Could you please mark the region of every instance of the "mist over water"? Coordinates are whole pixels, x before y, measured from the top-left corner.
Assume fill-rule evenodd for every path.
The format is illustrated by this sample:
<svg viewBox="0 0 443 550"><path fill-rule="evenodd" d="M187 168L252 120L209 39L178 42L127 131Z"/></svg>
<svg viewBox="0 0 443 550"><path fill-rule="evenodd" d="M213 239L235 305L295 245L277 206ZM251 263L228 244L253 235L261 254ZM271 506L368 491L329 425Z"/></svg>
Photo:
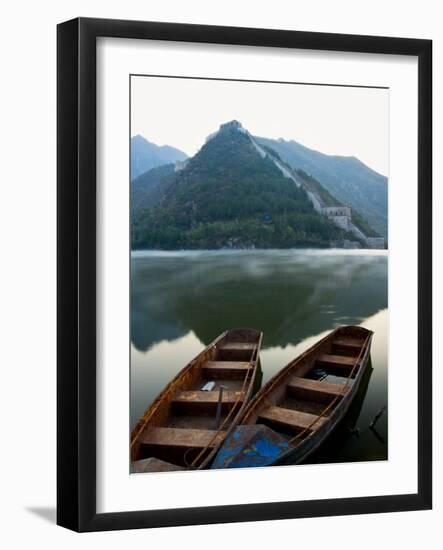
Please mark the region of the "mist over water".
<svg viewBox="0 0 443 550"><path fill-rule="evenodd" d="M326 445L311 461L354 461L387 458L387 414L382 415L376 426L377 433L367 428L379 409L387 404L387 251L341 250L323 250L175 251L146 251L133 253L131 259L131 423L132 426L159 392L179 370L223 331L237 327L252 327L264 331L261 359L264 383L291 360L337 326L344 324L360 325L375 331L371 353L373 369L368 369L367 379L344 425L359 428L359 435L352 435L344 428L331 445Z"/></svg>

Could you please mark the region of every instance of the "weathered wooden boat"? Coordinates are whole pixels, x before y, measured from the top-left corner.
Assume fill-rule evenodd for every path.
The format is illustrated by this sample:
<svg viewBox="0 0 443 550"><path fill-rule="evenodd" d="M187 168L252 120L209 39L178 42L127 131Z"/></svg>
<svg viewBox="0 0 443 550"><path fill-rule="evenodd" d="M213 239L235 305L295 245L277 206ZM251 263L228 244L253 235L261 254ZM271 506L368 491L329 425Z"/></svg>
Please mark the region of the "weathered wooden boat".
<svg viewBox="0 0 443 550"><path fill-rule="evenodd" d="M228 468L301 463L325 441L344 417L356 395L368 362L373 333L365 328L354 326L344 326L336 329L292 361L272 378L255 396L244 410L237 427L225 441L212 464L211 468Z"/></svg>
<svg viewBox="0 0 443 550"><path fill-rule="evenodd" d="M237 424L239 418L252 396L258 365L259 354L263 333L253 329L235 329L224 332L175 376L147 409L134 428L131 434L131 472L164 471L190 469L201 469L208 466L226 437Z"/></svg>

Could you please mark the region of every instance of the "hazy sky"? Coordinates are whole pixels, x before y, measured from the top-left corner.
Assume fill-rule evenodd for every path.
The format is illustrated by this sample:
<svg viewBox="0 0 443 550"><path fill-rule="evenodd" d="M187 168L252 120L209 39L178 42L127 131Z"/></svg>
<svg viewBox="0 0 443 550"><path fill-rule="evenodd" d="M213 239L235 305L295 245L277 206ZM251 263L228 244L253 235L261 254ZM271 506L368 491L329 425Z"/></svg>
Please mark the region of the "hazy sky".
<svg viewBox="0 0 443 550"><path fill-rule="evenodd" d="M375 89L309 85L236 82L136 76L131 79L131 135L140 134L150 141L159 145L167 144L179 148L192 157L201 147L207 135L217 130L221 123L237 118L251 134L262 137L292 139L306 146L331 155L355 156L378 172L388 176L389 110L389 91L385 89Z"/></svg>

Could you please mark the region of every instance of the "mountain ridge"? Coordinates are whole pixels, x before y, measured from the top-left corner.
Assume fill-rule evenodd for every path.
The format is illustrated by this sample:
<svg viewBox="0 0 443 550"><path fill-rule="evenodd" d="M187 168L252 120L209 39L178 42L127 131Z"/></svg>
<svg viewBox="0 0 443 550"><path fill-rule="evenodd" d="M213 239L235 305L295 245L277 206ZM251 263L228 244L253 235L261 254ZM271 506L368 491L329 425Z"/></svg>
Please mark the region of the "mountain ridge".
<svg viewBox="0 0 443 550"><path fill-rule="evenodd" d="M319 180L325 189L344 204L350 205L359 215L364 216L374 230L387 238L387 208L388 178L368 166L355 156L328 155L305 146L293 140L275 139L260 137L255 137L259 143L273 148L283 160L296 169L300 169Z"/></svg>
<svg viewBox="0 0 443 550"><path fill-rule="evenodd" d="M335 211L324 212L318 208L312 198L316 191L309 188L304 176L297 173L272 150L263 148L237 120L221 125L218 131L208 137L204 145L196 155L175 168L173 175L169 167L169 176L156 185L163 189L154 205L134 213L132 229L133 248L284 248L298 246L329 246L334 243L352 239L359 245L364 245L365 237L361 231L352 225L348 227L349 209L339 213L340 220Z"/></svg>
<svg viewBox="0 0 443 550"><path fill-rule="evenodd" d="M131 180L135 180L140 175L155 167L179 161L184 161L189 157L182 151L169 145L164 145L160 146L151 142L141 135L137 134L131 138Z"/></svg>

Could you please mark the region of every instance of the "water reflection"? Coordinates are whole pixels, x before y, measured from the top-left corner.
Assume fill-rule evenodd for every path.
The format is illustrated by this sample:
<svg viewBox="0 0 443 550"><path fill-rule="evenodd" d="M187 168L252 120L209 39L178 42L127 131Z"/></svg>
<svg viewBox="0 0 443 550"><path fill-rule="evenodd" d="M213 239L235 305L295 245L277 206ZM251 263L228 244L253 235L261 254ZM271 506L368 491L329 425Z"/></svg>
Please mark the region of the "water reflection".
<svg viewBox="0 0 443 550"><path fill-rule="evenodd" d="M387 257L383 252L347 251L289 251L259 251L163 253L155 252L134 254L131 264L131 332L133 344L140 352L163 340L174 340L192 331L205 346L218 334L228 327L250 326L264 331L264 347L294 344L311 335L327 330L338 324L357 324L387 306Z"/></svg>
<svg viewBox="0 0 443 550"><path fill-rule="evenodd" d="M131 265L131 425L135 423L152 400L173 376L219 334L228 328L250 326L264 331L261 361L264 383L291 360L336 326L342 324L360 324L375 331L371 352L373 369L354 406L348 413L345 428L329 447L325 446L311 461L350 461L387 458L387 414L377 424L377 434L367 428L379 409L387 404L387 257L384 252L347 251L237 251L233 252L154 252L133 254ZM351 426L359 429L359 436L347 429Z"/></svg>

